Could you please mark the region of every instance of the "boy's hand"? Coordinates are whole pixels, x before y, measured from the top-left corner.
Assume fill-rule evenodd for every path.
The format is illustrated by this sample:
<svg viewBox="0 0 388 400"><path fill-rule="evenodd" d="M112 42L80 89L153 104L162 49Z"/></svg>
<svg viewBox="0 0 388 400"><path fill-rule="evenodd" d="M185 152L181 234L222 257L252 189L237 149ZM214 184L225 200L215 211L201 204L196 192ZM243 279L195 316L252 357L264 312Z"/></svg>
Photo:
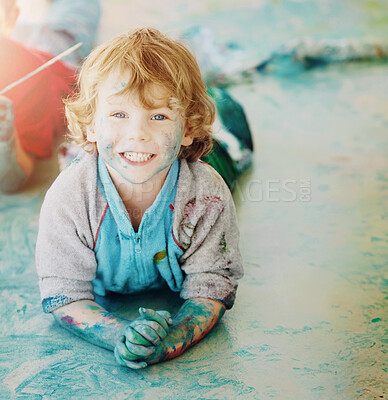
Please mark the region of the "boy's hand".
<svg viewBox="0 0 388 400"><path fill-rule="evenodd" d="M7 98L3 96L0 96L0 141L8 141L12 137L14 130L14 109L12 101Z"/></svg>
<svg viewBox="0 0 388 400"><path fill-rule="evenodd" d="M115 355L116 359L120 365L135 369L143 368L147 367L147 363L141 360L148 357L154 353L158 344L168 335L169 327L172 323L171 314L167 311L155 311L151 309L140 308L139 312L141 316L129 324L115 349Z"/></svg>

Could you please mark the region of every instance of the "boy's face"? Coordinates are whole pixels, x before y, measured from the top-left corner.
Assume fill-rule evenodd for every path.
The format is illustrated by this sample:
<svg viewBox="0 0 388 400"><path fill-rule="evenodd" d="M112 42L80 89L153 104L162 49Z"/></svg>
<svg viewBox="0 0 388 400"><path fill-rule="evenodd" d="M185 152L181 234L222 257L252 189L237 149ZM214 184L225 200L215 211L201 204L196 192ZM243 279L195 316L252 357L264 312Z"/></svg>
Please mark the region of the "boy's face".
<svg viewBox="0 0 388 400"><path fill-rule="evenodd" d="M172 164L177 157L181 147L190 145L193 140L189 135L185 135L184 122L178 111L174 111L168 107L169 101L168 92L160 86L152 85L146 93L152 101L152 109L148 109L142 106L136 93L117 95L126 85L129 79L129 75L110 74L107 80L100 88L97 101L97 107L93 123L88 129L87 140L97 143L98 152L104 161L116 187L122 184L141 184L152 180L157 185L162 184Z"/></svg>

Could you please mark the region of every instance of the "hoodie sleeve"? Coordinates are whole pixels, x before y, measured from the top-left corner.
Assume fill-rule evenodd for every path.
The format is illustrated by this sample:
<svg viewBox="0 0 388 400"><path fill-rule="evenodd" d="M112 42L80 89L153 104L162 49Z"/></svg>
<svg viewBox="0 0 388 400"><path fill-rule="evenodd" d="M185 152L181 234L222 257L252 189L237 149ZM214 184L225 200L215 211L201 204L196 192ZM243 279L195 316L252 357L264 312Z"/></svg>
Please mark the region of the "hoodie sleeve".
<svg viewBox="0 0 388 400"><path fill-rule="evenodd" d="M93 190L76 184L72 181L73 173L65 170L54 183L47 193L41 209L36 249L36 265L43 308L44 312L51 312L57 308L75 301L86 299L94 300L92 281L95 277L97 267L97 263L93 249L94 239L92 226L96 224L90 221L90 206L88 207L88 198Z"/></svg>
<svg viewBox="0 0 388 400"><path fill-rule="evenodd" d="M229 189L216 172L212 169L211 174L202 174L200 181L201 190L196 183L196 195L187 199L181 210L181 218L178 228L178 235L181 246L186 250L181 259L181 268L186 274L181 293L181 297L185 299L199 297L210 298L222 302L228 310L234 305L237 287L237 280L243 277L242 259L239 249L239 232L237 224L236 209ZM202 168L212 168L206 165Z"/></svg>

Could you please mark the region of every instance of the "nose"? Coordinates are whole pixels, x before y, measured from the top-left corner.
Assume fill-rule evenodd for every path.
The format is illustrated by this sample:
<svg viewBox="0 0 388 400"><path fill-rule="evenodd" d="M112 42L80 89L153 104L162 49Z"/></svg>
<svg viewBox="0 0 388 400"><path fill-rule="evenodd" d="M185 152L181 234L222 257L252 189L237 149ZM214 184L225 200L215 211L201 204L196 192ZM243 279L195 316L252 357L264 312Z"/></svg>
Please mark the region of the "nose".
<svg viewBox="0 0 388 400"><path fill-rule="evenodd" d="M126 135L128 140L143 141L147 142L151 140L151 132L146 120L142 117L138 117L134 116L131 118L129 118Z"/></svg>

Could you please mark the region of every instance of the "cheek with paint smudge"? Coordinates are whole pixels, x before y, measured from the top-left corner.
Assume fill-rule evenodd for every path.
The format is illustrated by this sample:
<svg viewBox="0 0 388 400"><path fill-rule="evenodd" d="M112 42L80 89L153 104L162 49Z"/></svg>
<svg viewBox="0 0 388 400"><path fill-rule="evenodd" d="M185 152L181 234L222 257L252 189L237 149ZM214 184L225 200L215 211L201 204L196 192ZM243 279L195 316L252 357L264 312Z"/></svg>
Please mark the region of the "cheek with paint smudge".
<svg viewBox="0 0 388 400"><path fill-rule="evenodd" d="M159 142L161 146L168 148L175 147L182 137L181 131L178 127L175 131L167 133L168 132L162 133L159 137Z"/></svg>
<svg viewBox="0 0 388 400"><path fill-rule="evenodd" d="M160 144L165 150L162 155L164 161L172 163L175 159L179 153L181 141L182 140L183 132L182 126L178 126L173 132L169 133L165 133L161 135L162 140Z"/></svg>
<svg viewBox="0 0 388 400"><path fill-rule="evenodd" d="M104 158L113 159L114 155L113 154L113 149L117 140L112 134L107 121L102 118L99 122L96 133L97 137L97 147L100 154L104 154Z"/></svg>

